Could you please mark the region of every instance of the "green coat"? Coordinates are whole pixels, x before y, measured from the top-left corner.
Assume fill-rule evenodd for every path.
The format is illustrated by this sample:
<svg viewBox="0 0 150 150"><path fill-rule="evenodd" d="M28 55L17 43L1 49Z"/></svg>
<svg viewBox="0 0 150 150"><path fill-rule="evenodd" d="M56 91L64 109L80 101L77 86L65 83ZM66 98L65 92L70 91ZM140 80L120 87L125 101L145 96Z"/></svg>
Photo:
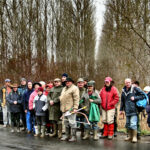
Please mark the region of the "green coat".
<svg viewBox="0 0 150 150"><path fill-rule="evenodd" d="M49 95L48 93L48 98L49 108L48 106L49 112L49 120L51 120L58 121L62 115L62 113L60 109L60 101L59 97L63 88L63 86L58 86L60 87L54 87L51 89ZM55 104L51 106L49 102L52 100L54 103Z"/></svg>

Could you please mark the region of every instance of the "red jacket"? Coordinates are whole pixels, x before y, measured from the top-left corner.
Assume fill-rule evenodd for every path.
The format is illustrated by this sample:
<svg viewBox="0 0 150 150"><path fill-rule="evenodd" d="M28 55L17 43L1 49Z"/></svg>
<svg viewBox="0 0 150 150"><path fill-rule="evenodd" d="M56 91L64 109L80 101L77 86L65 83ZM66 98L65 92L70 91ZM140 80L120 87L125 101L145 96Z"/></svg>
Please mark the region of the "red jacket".
<svg viewBox="0 0 150 150"><path fill-rule="evenodd" d="M111 90L107 92L106 90L106 86L105 88L104 86L100 92L101 101L101 105L104 110L107 110L114 109L116 104L118 103L119 99L119 95L118 91L116 87L112 86Z"/></svg>

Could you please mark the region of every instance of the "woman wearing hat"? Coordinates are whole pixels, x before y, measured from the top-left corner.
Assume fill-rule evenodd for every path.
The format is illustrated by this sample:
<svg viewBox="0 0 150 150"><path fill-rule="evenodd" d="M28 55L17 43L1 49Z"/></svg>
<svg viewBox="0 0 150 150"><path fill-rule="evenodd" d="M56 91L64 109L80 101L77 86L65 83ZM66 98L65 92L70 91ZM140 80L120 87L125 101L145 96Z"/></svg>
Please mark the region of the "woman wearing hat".
<svg viewBox="0 0 150 150"><path fill-rule="evenodd" d="M37 124L37 134L36 132L35 136L39 136L41 132L41 136L39 137L44 137L45 135L46 118L46 111L48 107L47 98L47 96L43 94L44 89L41 87L39 87L37 91L38 93L37 97L36 95L33 102L33 109L35 109L36 120Z"/></svg>
<svg viewBox="0 0 150 150"><path fill-rule="evenodd" d="M60 119L61 115L62 117L62 112L60 110L60 101L59 97L62 91L63 87L61 84L61 79L57 78L54 81L54 87L51 89L49 95L48 93L48 98L49 108L48 106L49 112L49 120L52 121L54 128L54 132L51 134L49 135L52 137L57 136L57 131L58 133L58 138L61 138L62 136L62 121ZM59 133L58 131L59 129Z"/></svg>
<svg viewBox="0 0 150 150"><path fill-rule="evenodd" d="M114 123L115 109L115 105L118 103L119 99L119 94L117 88L113 86L113 82L111 77L106 77L104 83L104 87L102 88L100 92L100 96L102 101L101 100L102 114L102 120L104 124L104 130L102 138L107 138L111 140L113 138L114 132Z"/></svg>
<svg viewBox="0 0 150 150"><path fill-rule="evenodd" d="M22 100L22 96L18 91L18 84L14 83L12 86L12 92L8 95L7 100L10 105L11 119L11 132L14 132L14 127L16 123L17 128L17 132L20 132L20 118L21 108Z"/></svg>

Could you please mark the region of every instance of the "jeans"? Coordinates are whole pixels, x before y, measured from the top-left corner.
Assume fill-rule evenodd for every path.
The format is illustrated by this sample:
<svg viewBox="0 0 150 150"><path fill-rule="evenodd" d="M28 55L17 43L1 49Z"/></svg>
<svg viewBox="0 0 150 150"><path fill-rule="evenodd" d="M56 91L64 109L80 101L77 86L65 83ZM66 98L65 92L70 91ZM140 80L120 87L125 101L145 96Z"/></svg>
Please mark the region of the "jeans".
<svg viewBox="0 0 150 150"><path fill-rule="evenodd" d="M34 132L35 131L34 127L35 123L35 117L33 113L32 113L28 110L26 114L26 119L27 129L28 131L32 131L32 128Z"/></svg>
<svg viewBox="0 0 150 150"><path fill-rule="evenodd" d="M137 130L137 125L138 119L137 115L132 115L134 116L126 116L126 128L129 129L133 130Z"/></svg>
<svg viewBox="0 0 150 150"><path fill-rule="evenodd" d="M6 125L8 124L11 125L11 116L10 118L11 115L9 111L8 113L8 106L4 106L3 108L2 106L3 116L3 124Z"/></svg>

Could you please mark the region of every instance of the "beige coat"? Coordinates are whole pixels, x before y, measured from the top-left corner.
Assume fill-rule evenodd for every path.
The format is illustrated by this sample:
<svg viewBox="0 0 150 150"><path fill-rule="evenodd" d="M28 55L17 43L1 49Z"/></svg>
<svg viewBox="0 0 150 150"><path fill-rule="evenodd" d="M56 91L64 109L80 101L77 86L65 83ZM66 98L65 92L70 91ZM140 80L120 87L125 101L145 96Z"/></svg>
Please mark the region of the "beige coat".
<svg viewBox="0 0 150 150"><path fill-rule="evenodd" d="M79 91L78 87L73 84L72 83L71 87L67 88L69 87L64 87L63 89L60 97L61 109L62 112L65 112L71 109L71 108L78 109L80 96L79 95Z"/></svg>

